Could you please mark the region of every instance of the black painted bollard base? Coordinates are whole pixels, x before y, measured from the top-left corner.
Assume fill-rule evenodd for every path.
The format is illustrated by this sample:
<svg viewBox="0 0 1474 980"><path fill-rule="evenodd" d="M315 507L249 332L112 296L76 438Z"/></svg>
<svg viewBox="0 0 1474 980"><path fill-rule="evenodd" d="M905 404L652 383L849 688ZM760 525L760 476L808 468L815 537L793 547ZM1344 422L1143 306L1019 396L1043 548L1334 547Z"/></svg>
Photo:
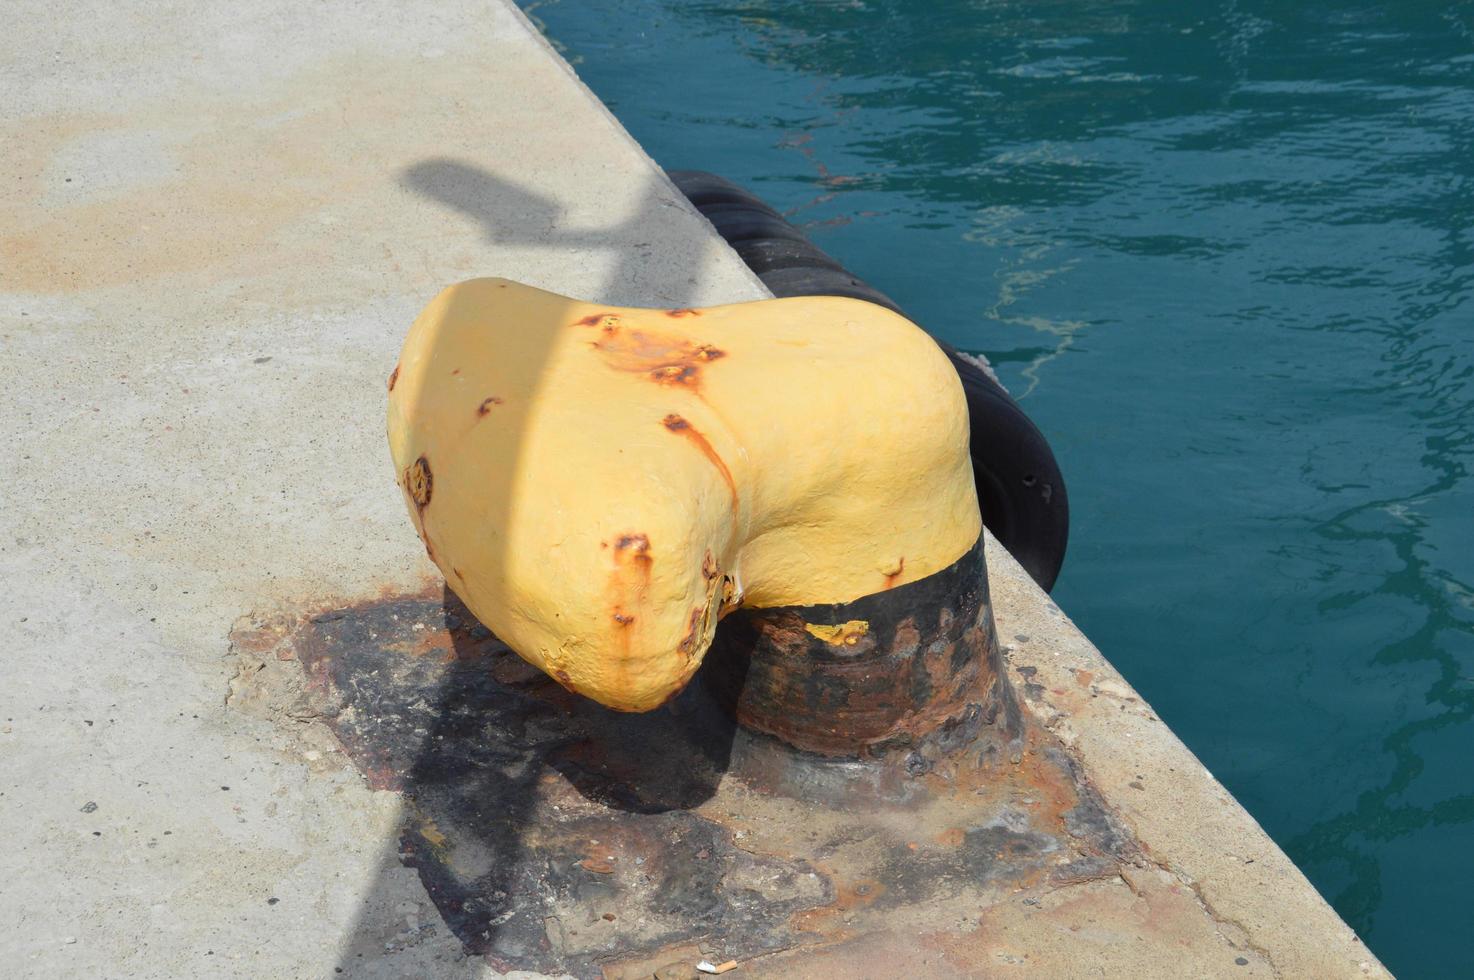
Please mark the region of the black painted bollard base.
<svg viewBox="0 0 1474 980"><path fill-rule="evenodd" d="M958 562L921 580L842 604L738 610L722 622L700 678L745 732L765 737L733 763L747 776L760 768L770 789L793 781L772 776L787 768L805 775L792 789L814 794L816 774L833 773L818 798L841 798L863 791L868 798L914 795L909 779L983 753L1004 751L1021 736L1022 721L1004 671L989 599L982 537Z"/></svg>

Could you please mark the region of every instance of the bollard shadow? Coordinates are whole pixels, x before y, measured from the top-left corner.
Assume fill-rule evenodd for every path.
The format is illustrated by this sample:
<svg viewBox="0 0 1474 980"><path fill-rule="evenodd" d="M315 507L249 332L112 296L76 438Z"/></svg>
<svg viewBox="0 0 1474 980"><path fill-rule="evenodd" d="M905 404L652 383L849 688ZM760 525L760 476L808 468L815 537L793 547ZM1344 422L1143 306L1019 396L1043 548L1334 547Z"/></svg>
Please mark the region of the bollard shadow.
<svg viewBox="0 0 1474 980"><path fill-rule="evenodd" d="M447 587L440 602L405 608L384 626L422 620L450 637L452 649L443 657L405 657L403 644L367 643L368 649L343 650L331 667L334 695L344 707L333 727L373 783L403 791L402 827L386 849L339 949L337 975L393 975L428 966L414 949L436 932L405 909L417 876L466 954L484 954L501 969L545 968L560 961L556 903L572 894L588 907L618 906L621 897L606 875L587 872L587 842L604 812L641 815L655 821L698 807L713 795L728 765L734 725L708 704L698 682L665 708L647 715L618 714L568 692L501 646ZM418 162L401 173L403 187L472 221L481 237L495 245L557 250L549 269L615 257L593 299L614 305L685 306L694 302L702 270L702 251L688 248L650 256L643 232L646 220L680 196L661 179L654 179L627 220L607 227L568 227L557 202L469 163L440 157ZM507 492L527 446L519 436L488 497L515 507ZM563 839L546 831L572 808L588 808L586 833ZM546 382L548 345L533 346L537 354L524 367L532 391Z"/></svg>
<svg viewBox="0 0 1474 980"><path fill-rule="evenodd" d="M505 968L557 968L563 936L549 938L549 921L574 911L611 910L629 916L650 901L611 876L617 839L635 837L634 850L699 823L687 813L711 798L728 768L736 724L707 697L704 681L696 680L663 710L641 715L617 713L569 692L497 641L448 587L438 602L421 598L387 600L340 612L312 646L307 665L325 684L334 707L327 720L355 761L378 785L403 793L402 823L340 959L339 969L359 973L377 957L415 940L396 922L387 935L376 909L395 908L415 874L465 952L487 956ZM618 932L610 925L597 940L613 947ZM652 817L648 830L631 816Z"/></svg>

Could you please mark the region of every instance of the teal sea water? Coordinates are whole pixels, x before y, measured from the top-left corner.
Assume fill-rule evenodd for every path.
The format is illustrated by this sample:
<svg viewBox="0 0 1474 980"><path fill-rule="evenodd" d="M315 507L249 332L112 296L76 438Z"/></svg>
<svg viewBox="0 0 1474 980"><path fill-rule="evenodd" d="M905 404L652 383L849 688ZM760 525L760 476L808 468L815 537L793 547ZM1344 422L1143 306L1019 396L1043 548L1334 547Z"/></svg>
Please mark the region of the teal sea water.
<svg viewBox="0 0 1474 980"><path fill-rule="evenodd" d="M1404 978L1474 976L1474 347L1474 5L1427 2L1014 2L555 0L524 6L661 165L715 170L756 190L834 256L894 298L935 334L986 356L1051 439L1070 485L1074 530L1056 598L1203 761L1248 808L1392 970Z"/></svg>

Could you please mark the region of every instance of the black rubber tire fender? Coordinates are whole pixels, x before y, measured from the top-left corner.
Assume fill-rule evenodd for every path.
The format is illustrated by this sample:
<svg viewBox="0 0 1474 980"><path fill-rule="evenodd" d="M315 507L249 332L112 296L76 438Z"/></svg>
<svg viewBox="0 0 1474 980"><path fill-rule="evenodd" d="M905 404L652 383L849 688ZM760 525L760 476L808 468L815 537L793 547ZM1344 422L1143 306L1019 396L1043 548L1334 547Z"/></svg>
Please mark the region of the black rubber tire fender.
<svg viewBox="0 0 1474 980"><path fill-rule="evenodd" d="M701 213L710 221L722 238L735 247L744 242L756 240L787 240L800 243L808 243L807 236L780 216L755 209L748 204L715 204L701 209Z"/></svg>
<svg viewBox="0 0 1474 980"><path fill-rule="evenodd" d="M702 171L688 171L675 170L667 171L667 175L686 198L699 210L703 211L710 206L726 204L749 204L760 210L776 215L776 211L758 196L736 184L717 175Z"/></svg>
<svg viewBox="0 0 1474 980"><path fill-rule="evenodd" d="M763 282L775 296L807 296L820 295L843 296L862 300L879 305L898 313L902 312L894 301L847 271L824 268L786 268L759 275Z"/></svg>
<svg viewBox="0 0 1474 980"><path fill-rule="evenodd" d="M739 243L734 249L751 270L760 276L780 270L798 268L812 269L820 268L843 272L843 267L809 242L797 242L790 239L754 239Z"/></svg>
<svg viewBox="0 0 1474 980"><path fill-rule="evenodd" d="M1057 580L1068 547L1069 509L1067 489L1056 458L1043 433L1016 402L989 374L946 344L940 344L957 369L968 407L970 426L970 449L980 506L987 526L1042 589L1050 590Z"/></svg>

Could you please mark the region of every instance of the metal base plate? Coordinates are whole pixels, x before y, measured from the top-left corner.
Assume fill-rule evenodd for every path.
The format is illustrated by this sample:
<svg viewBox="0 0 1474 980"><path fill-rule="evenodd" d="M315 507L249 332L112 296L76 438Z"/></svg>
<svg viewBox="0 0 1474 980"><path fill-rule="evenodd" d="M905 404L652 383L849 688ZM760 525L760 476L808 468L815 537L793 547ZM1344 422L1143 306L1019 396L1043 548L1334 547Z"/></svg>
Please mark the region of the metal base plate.
<svg viewBox="0 0 1474 980"><path fill-rule="evenodd" d="M689 949L704 949L715 962L852 942L869 934L967 929L981 910L1019 891L1109 876L1137 850L1053 737L1031 725L1011 743L985 737L944 765L897 775L864 762L824 759L736 727L699 678L664 709L645 715L618 714L570 693L500 644L449 592L382 599L307 617L271 637L236 636L238 650L276 648L281 661L298 660L305 671L307 711L326 722L373 787L402 791L406 804L399 859L416 870L445 922L466 948L498 967L591 977L643 977L657 974L663 955L689 961Z"/></svg>

